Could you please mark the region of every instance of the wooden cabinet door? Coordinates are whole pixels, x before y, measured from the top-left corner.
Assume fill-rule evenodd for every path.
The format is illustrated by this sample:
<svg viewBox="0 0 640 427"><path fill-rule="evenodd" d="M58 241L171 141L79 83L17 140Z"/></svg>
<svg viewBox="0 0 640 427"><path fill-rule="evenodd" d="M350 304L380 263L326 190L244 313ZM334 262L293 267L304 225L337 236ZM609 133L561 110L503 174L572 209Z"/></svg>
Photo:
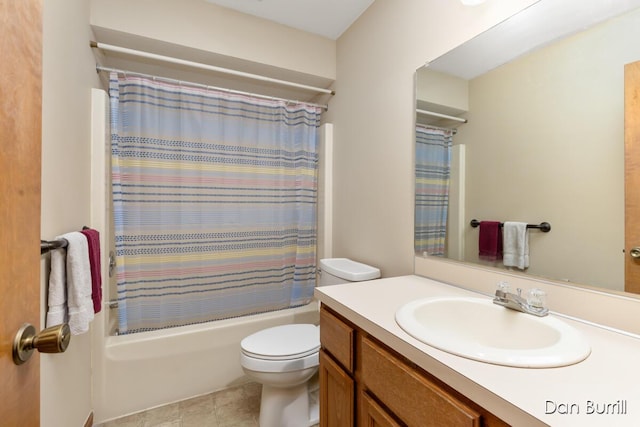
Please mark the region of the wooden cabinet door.
<svg viewBox="0 0 640 427"><path fill-rule="evenodd" d="M367 393L363 391L360 395L359 405L361 406L360 411L360 417L358 423L358 427L403 427L398 422L379 405Z"/></svg>
<svg viewBox="0 0 640 427"><path fill-rule="evenodd" d="M354 427L354 381L328 354L321 350L320 353L319 376L320 380L320 427Z"/></svg>
<svg viewBox="0 0 640 427"><path fill-rule="evenodd" d="M453 395L452 391L447 389L411 366L395 357L381 345L368 338L363 338L361 348L361 384L380 400L399 419L411 427L481 427L481 413Z"/></svg>

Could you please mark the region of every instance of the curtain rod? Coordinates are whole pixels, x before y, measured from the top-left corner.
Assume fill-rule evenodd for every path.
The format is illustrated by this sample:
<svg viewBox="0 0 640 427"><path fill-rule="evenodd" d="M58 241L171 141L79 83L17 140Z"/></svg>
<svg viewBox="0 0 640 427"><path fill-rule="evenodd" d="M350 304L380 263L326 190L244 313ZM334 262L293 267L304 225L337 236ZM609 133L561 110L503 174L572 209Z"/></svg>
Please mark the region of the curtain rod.
<svg viewBox="0 0 640 427"><path fill-rule="evenodd" d="M431 116L448 119L456 121L463 123L467 123L468 122L466 119L458 117L448 115L429 111L428 110L416 109L416 112L420 114L430 115Z"/></svg>
<svg viewBox="0 0 640 427"><path fill-rule="evenodd" d="M106 67L101 66L97 64L96 67L97 72L114 72L126 75L131 75L148 78L158 81L207 89L212 89L234 94L243 95L265 99L271 100L282 101L290 103L298 103L321 108L327 111L329 106L325 104L318 104L304 101L294 100L258 94L246 92L230 89L181 80L163 77L142 73Z"/></svg>
<svg viewBox="0 0 640 427"><path fill-rule="evenodd" d="M326 94L335 95L335 91L328 89L272 78L260 75L243 72L191 61L184 60L177 58L136 50L93 41L90 41L90 47L109 51L118 52L151 59L183 65L196 68L238 76L246 78L268 82L277 84Z"/></svg>
<svg viewBox="0 0 640 427"><path fill-rule="evenodd" d="M453 135L457 134L458 130L455 128L453 128L441 127L429 124L416 123L416 126L418 126L429 129L434 129L453 132L452 133Z"/></svg>

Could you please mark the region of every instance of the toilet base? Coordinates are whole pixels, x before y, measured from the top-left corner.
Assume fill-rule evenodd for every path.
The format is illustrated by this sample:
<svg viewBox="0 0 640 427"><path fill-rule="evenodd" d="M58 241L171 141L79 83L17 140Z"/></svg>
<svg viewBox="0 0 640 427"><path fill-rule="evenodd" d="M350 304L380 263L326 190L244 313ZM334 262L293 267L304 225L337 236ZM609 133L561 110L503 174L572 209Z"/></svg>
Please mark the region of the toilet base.
<svg viewBox="0 0 640 427"><path fill-rule="evenodd" d="M293 427L310 426L309 411L310 407L309 402L309 395L306 383L295 387L289 388L280 388L263 385L259 422L260 427Z"/></svg>
<svg viewBox="0 0 640 427"><path fill-rule="evenodd" d="M308 427L313 426L319 423L319 387L318 374L317 371L309 381L293 387L277 387L264 384L262 386L259 422L259 427Z"/></svg>
<svg viewBox="0 0 640 427"><path fill-rule="evenodd" d="M309 403L309 422L308 426L314 426L319 423L319 413L320 409L319 398L319 377L317 373L309 381L308 385Z"/></svg>

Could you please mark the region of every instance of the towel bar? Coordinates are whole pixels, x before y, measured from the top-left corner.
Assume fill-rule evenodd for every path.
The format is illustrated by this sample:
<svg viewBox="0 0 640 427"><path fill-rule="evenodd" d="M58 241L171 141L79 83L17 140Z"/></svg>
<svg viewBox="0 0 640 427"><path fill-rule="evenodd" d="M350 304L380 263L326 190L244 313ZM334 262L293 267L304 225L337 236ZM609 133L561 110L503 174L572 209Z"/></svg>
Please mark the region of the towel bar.
<svg viewBox="0 0 640 427"><path fill-rule="evenodd" d="M58 240L49 241L41 240L41 255L46 253L54 249L67 247L69 242L65 239L56 239Z"/></svg>
<svg viewBox="0 0 640 427"><path fill-rule="evenodd" d="M51 241L41 240L41 255L49 252L54 249L60 248L64 248L68 246L68 240L61 238ZM82 230L88 230L91 228L83 225Z"/></svg>
<svg viewBox="0 0 640 427"><path fill-rule="evenodd" d="M527 228L530 229L539 229L543 232L548 232L552 229L550 223L547 222L543 222L539 224L527 224ZM479 226L481 222L475 219L472 219L470 222L471 227L475 228ZM504 223L500 223L500 227L503 227Z"/></svg>

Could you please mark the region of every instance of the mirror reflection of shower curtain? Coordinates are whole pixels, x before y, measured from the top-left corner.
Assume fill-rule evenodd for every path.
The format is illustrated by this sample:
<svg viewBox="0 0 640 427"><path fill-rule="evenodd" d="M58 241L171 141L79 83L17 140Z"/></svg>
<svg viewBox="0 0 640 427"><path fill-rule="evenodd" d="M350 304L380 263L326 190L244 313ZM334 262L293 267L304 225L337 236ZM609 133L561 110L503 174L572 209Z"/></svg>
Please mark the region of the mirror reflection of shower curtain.
<svg viewBox="0 0 640 427"><path fill-rule="evenodd" d="M415 206L415 252L420 255L445 256L446 252L447 220L448 210L452 142L453 131L421 125L416 125Z"/></svg>
<svg viewBox="0 0 640 427"><path fill-rule="evenodd" d="M110 75L112 147L112 178L116 243L119 332L129 333L190 324L304 305L311 301L315 284L317 169L318 160L316 148L321 111L317 107L165 83L140 77L124 76Z"/></svg>

